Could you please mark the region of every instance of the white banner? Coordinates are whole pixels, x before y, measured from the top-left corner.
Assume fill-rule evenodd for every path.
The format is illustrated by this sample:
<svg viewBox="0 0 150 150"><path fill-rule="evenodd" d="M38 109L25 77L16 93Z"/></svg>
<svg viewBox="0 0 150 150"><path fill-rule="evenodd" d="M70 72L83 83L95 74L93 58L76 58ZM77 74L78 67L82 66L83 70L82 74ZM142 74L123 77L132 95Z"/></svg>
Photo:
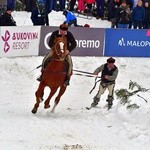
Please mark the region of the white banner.
<svg viewBox="0 0 150 150"><path fill-rule="evenodd" d="M1 30L0 35L0 57L4 57L19 56L37 56L39 52L39 47L40 37L41 27L39 26L28 26L18 27L15 26L11 27L1 27L0 30Z"/></svg>

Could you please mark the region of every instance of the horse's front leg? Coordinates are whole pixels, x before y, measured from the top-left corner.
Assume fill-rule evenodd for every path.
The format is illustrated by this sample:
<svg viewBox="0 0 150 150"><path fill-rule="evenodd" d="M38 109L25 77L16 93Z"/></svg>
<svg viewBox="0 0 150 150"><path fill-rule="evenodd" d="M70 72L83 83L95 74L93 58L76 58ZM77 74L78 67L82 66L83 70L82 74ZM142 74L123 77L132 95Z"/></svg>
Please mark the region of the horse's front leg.
<svg viewBox="0 0 150 150"><path fill-rule="evenodd" d="M44 108L46 108L44 109L50 108L50 104L49 106L50 100L52 97L56 92L58 88L59 87L54 87L56 88L50 88L51 90L49 95L45 102Z"/></svg>
<svg viewBox="0 0 150 150"><path fill-rule="evenodd" d="M54 113L56 107L59 102L61 97L64 93L66 90L66 86L61 86L60 89L58 96L55 98L55 102L53 107L51 111L51 113Z"/></svg>
<svg viewBox="0 0 150 150"><path fill-rule="evenodd" d="M40 82L38 89L35 94L36 98L36 102L34 106L34 107L31 112L34 114L36 113L40 103L42 101L44 93L45 84L42 83L44 82Z"/></svg>

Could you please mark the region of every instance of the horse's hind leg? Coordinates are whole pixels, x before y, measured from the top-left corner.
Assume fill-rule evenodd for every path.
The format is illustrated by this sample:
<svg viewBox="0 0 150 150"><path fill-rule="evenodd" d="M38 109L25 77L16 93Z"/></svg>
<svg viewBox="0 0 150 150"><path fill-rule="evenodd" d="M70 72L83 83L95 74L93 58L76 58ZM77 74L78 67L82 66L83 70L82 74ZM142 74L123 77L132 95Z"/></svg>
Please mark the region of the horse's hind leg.
<svg viewBox="0 0 150 150"><path fill-rule="evenodd" d="M38 88L38 89L35 94L36 96L36 102L33 109L32 108L32 113L36 114L34 113L36 113L39 106L39 102L40 103L43 96L44 92L45 85L41 82Z"/></svg>
<svg viewBox="0 0 150 150"><path fill-rule="evenodd" d="M44 107L45 109L50 108L50 104L49 106L50 100L52 97L56 92L58 88L58 87L54 88L51 88L51 91L47 99L46 99Z"/></svg>
<svg viewBox="0 0 150 150"><path fill-rule="evenodd" d="M53 114L54 112L56 107L59 102L61 97L64 93L66 90L66 86L61 86L58 96L55 98L55 103L51 111Z"/></svg>

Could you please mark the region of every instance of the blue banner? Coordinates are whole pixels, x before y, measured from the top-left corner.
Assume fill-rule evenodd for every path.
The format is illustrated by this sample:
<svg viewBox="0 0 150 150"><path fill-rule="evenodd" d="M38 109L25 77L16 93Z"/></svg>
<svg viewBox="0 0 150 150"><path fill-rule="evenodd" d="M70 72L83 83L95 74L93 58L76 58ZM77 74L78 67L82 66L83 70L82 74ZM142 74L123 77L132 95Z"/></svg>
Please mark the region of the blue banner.
<svg viewBox="0 0 150 150"><path fill-rule="evenodd" d="M129 57L150 57L150 30L144 30L134 29L106 29L105 40L105 47L104 56L112 56Z"/></svg>

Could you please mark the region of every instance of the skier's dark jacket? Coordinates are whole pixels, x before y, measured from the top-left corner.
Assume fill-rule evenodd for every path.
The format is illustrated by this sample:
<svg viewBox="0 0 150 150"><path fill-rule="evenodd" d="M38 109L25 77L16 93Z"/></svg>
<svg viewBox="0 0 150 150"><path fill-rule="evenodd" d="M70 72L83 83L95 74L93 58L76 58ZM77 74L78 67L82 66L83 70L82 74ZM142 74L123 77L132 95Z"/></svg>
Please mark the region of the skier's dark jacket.
<svg viewBox="0 0 150 150"><path fill-rule="evenodd" d="M108 84L106 83L110 84L115 83L115 79L117 78L118 73L118 69L115 65L113 69L109 70L108 66L107 68L107 64L108 63L104 64L97 68L96 69L94 72L94 74L99 74L97 73L101 72L101 82L103 83L105 83ZM107 79L103 78L106 76L104 75L108 75L110 77Z"/></svg>
<svg viewBox="0 0 150 150"><path fill-rule="evenodd" d="M102 82L107 83L111 82L115 82L115 80L112 81L111 79L111 81L107 79L103 78L106 76L104 75L112 76L114 72L117 68L115 65L114 68L110 70L108 69L107 64L107 62L104 66L103 70L102 71L101 78Z"/></svg>

